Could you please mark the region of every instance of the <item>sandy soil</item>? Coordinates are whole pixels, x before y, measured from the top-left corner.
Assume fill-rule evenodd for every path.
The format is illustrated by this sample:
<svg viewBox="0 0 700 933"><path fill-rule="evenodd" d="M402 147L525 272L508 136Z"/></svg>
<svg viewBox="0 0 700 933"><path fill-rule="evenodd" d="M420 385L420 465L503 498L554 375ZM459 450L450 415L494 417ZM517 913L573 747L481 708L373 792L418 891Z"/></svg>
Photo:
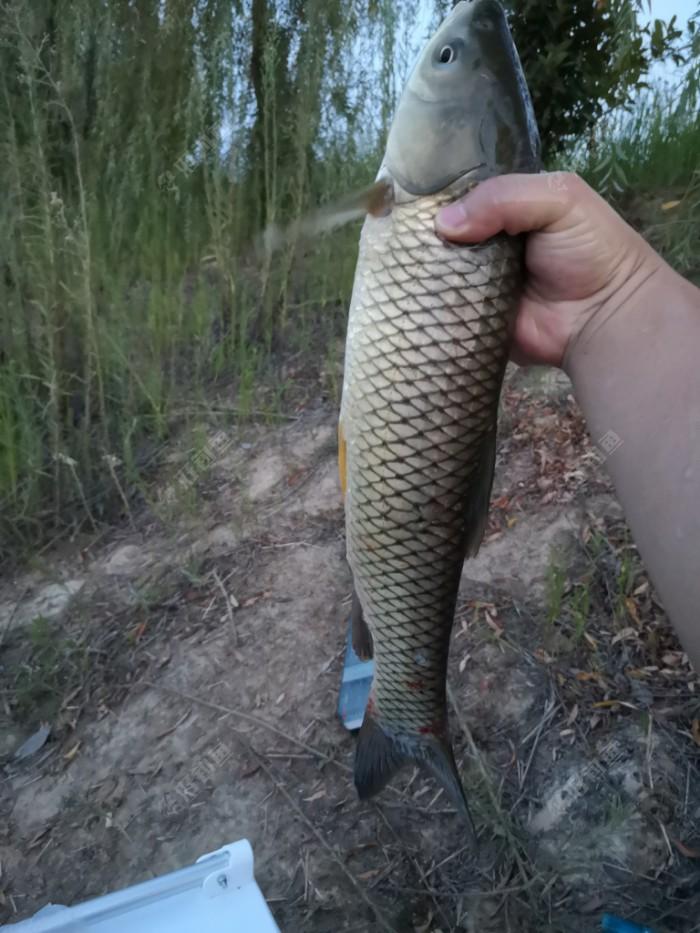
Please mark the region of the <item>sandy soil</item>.
<svg viewBox="0 0 700 933"><path fill-rule="evenodd" d="M309 409L284 426L224 436L211 431L208 462L185 449L175 451L151 506L98 540L64 544L0 584L0 922L23 919L48 901L70 904L173 870L230 841L246 836L255 851L257 880L284 931L591 931L607 910L662 930L700 931L700 705L693 677L636 558L595 448L588 443L565 379L515 374L505 394L494 503L487 538L478 557L466 565L454 633L450 674L456 754L471 796L480 839L478 853L466 846L462 826L432 780L409 770L372 804L358 803L351 780L353 737L340 725L336 710L350 592L335 462L335 412ZM36 753L18 759L15 752L44 719L52 728L47 742Z"/></svg>

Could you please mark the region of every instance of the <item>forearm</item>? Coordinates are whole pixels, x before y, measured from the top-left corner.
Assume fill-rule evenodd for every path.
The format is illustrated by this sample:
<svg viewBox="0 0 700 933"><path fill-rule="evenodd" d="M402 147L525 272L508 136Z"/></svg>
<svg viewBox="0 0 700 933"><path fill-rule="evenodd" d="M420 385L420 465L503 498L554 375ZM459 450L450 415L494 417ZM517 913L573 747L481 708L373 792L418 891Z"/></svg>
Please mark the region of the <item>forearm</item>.
<svg viewBox="0 0 700 933"><path fill-rule="evenodd" d="M613 480L636 543L665 608L696 670L700 672L700 291L664 264L659 270L630 283L625 300L612 314L602 306L568 349L563 365L569 374L592 435L606 457L605 464Z"/></svg>

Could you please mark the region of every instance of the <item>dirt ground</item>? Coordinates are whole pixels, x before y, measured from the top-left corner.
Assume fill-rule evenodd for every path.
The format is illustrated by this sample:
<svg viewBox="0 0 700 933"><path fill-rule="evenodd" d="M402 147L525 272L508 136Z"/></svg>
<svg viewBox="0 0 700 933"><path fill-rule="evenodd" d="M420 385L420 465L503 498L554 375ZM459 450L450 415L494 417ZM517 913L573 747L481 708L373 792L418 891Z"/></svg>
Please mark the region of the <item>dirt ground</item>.
<svg viewBox="0 0 700 933"><path fill-rule="evenodd" d="M465 566L451 654L450 686L456 755L471 799L481 845L476 853L465 842L463 827L431 779L409 769L372 804L357 802L351 778L353 740L336 715L350 593L335 457L335 410L308 407L281 427L210 434L204 448L175 450L150 504L98 539L75 541L37 555L30 567L0 581L0 922L24 919L47 902L72 904L189 864L202 854L245 836L254 848L257 881L283 931L593 931L606 910L661 931L700 931L700 692L636 555L602 465L611 439L591 446L564 377L514 372L504 395L496 485L487 538L478 557ZM22 758L16 752L43 720L52 727L44 746Z"/></svg>

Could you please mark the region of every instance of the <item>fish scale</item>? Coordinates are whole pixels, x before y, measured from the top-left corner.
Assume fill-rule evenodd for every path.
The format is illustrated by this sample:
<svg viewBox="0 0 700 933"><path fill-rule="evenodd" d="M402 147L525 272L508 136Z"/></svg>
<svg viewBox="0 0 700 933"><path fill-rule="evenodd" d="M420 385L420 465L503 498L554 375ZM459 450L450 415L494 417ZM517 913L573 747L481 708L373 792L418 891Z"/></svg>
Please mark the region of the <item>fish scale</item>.
<svg viewBox="0 0 700 933"><path fill-rule="evenodd" d="M375 674L371 699L374 718L395 735L446 731L445 678L449 641L465 548L467 506L486 442L494 430L499 395L508 352L510 327L521 285L522 249L519 239L502 236L476 248L453 246L441 241L434 232L434 216L444 198L430 197L394 207L390 217L366 219L361 239L357 281L350 308L346 370L341 417L346 442L347 472L346 509L348 554L356 589L374 640Z"/></svg>

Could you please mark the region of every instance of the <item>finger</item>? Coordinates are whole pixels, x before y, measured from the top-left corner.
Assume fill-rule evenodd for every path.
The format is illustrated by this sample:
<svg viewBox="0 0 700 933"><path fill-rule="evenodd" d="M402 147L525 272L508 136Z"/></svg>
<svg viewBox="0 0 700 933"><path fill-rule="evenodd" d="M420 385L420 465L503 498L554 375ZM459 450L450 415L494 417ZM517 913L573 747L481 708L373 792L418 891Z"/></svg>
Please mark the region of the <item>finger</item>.
<svg viewBox="0 0 700 933"><path fill-rule="evenodd" d="M561 172L505 175L487 179L459 200L442 208L436 216L436 231L444 238L461 242L478 242L503 231L511 235L545 228L556 230L570 210L573 195L588 187L577 175Z"/></svg>

